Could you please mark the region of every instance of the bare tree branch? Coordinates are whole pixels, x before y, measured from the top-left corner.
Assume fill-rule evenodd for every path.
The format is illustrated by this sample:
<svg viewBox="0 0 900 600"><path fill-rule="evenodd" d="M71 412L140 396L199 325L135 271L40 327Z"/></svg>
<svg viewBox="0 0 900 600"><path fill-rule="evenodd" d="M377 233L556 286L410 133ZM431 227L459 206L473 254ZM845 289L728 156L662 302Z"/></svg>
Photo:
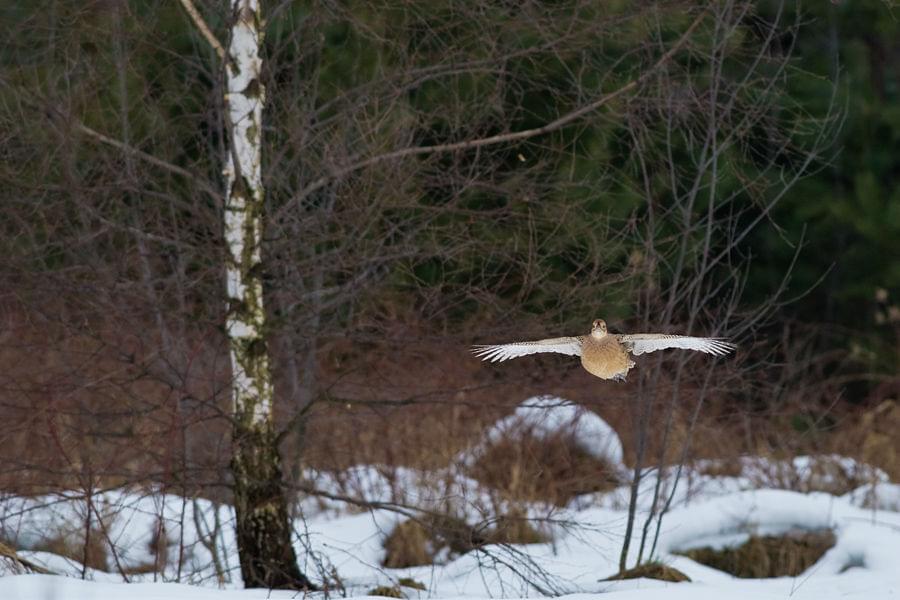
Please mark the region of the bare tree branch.
<svg viewBox="0 0 900 600"><path fill-rule="evenodd" d="M657 62L634 79L616 90L607 94L540 127L451 143L403 148L357 161L343 167L338 167L307 185L295 196L294 201L299 200L320 189L332 181L340 179L350 173L383 162L409 156L416 156L473 149L491 145L520 141L555 131L593 112L617 98L635 89L645 82L670 61L675 54L685 45L706 15L705 9L693 21L683 34Z"/></svg>
<svg viewBox="0 0 900 600"><path fill-rule="evenodd" d="M210 184L198 178L189 171L136 148L99 132L82 123L78 122L75 126L77 130L102 143L117 148L146 162L183 177L189 180L215 199L220 201L224 198L221 193L213 188Z"/></svg>
<svg viewBox="0 0 900 600"><path fill-rule="evenodd" d="M180 0L182 5L198 29L210 45L215 51L219 58L224 63L227 59L227 54L225 49L215 36L195 6L192 0Z"/></svg>

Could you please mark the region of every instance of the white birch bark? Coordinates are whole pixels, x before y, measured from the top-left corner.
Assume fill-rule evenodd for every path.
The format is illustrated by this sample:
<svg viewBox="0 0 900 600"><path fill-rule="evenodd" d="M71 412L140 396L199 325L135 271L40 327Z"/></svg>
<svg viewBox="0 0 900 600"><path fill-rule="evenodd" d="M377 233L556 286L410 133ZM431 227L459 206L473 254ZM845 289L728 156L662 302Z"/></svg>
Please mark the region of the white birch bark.
<svg viewBox="0 0 900 600"><path fill-rule="evenodd" d="M265 196L262 177L262 116L266 92L261 80L263 27L258 0L229 0L233 18L229 45L226 52L226 105L230 144L230 160L225 161L224 174L226 179L225 234L229 254L226 268L229 311L226 323L233 382L234 445L231 463L238 549L242 578L246 587L316 589L300 571L292 544L288 503L282 483L281 466L273 420L274 387L266 338L268 334L263 297L261 254Z"/></svg>
<svg viewBox="0 0 900 600"><path fill-rule="evenodd" d="M224 173L226 180L225 236L229 253L227 269L227 289L230 307L227 323L233 383L233 402L236 416L247 424L259 426L271 419L273 393L269 362L264 341L266 321L260 271L264 192L262 177L262 111L265 99L265 91L261 81L262 59L260 55L262 32L258 0L232 0L232 8L236 18L232 27L226 62L226 100L231 130L231 160L225 160Z"/></svg>

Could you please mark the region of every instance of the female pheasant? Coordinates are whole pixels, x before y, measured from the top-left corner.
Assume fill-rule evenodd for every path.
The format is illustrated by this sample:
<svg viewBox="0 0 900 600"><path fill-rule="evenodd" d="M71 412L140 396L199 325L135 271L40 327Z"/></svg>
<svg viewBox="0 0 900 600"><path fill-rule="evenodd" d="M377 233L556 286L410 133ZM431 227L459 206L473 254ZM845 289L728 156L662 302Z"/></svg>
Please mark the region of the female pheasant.
<svg viewBox="0 0 900 600"><path fill-rule="evenodd" d="M719 356L735 351L737 345L721 339L662 334L609 334L604 319L593 320L590 336L564 337L496 345L477 345L472 348L473 353L484 360L496 362L537 353L552 352L581 357L581 364L591 374L602 379L624 381L630 369L635 366L629 355L638 355L664 349L673 348L692 350Z"/></svg>

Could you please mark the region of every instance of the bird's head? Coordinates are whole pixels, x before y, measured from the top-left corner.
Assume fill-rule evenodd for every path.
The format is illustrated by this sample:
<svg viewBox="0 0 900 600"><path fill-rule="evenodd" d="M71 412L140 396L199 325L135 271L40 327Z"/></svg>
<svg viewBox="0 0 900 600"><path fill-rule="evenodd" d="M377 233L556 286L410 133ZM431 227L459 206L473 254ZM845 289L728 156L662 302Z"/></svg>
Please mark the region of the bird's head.
<svg viewBox="0 0 900 600"><path fill-rule="evenodd" d="M592 326L591 334L597 337L604 337L607 333L607 327L605 321L601 319L597 319L593 321Z"/></svg>

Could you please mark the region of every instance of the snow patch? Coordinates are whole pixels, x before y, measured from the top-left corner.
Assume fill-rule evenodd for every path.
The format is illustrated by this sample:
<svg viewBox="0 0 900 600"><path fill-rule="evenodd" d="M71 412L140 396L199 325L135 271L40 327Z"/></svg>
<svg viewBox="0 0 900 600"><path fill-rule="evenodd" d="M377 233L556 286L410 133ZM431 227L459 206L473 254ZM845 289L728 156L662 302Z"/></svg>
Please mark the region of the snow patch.
<svg viewBox="0 0 900 600"><path fill-rule="evenodd" d="M687 574L694 582L674 584L647 580L603 581L616 572L627 512L606 499L614 494L584 496L589 505L568 507L543 514L553 519L553 542L544 544L489 546L466 554L444 564L400 569L382 569L383 538L403 516L389 509L365 510L332 499L328 510L312 512L295 522L295 547L304 561L300 567L318 581L323 573L337 573L348 597L362 597L377 585L396 585L400 577L411 577L429 588L417 595L421 598L530 598L561 594L573 599L707 600L727 598L836 600L842 598L865 600L900 595L900 575L896 567L900 546L900 512L862 507L864 489L840 496L820 492L807 494L777 489L744 490L750 479L704 475L686 468L683 488L663 520L657 558ZM180 578L176 560L160 574L129 575L137 583L124 587L114 567L109 573L87 570L88 581L80 581L81 565L45 552L20 550L23 557L71 577L0 576L0 599L52 598L112 600L127 595L135 600L171 598L175 600L246 598L296 598L296 593L235 589L240 587L231 508L202 500L183 499L157 491L118 490L95 495L92 500L124 567L152 560L149 542L162 517L169 539L185 541ZM671 552L706 545L733 545L749 534L775 534L794 529L818 529L832 528L837 544L801 576L759 580L739 580ZM0 538L32 542L52 529L84 523L86 498L80 493L32 498L0 497ZM351 473L359 485L355 493L387 501L401 491L408 502L438 503L443 496L432 487L434 474L359 465ZM467 494L456 500L475 514L483 496L475 481L450 477L446 494ZM348 491L335 475L308 472L318 488ZM641 499L635 527L640 531L648 515L649 501ZM882 498L897 489L896 484L878 483L874 491ZM218 570L207 545L215 541ZM638 543L634 541L628 566L634 565ZM187 586L161 582L177 580L199 584Z"/></svg>

